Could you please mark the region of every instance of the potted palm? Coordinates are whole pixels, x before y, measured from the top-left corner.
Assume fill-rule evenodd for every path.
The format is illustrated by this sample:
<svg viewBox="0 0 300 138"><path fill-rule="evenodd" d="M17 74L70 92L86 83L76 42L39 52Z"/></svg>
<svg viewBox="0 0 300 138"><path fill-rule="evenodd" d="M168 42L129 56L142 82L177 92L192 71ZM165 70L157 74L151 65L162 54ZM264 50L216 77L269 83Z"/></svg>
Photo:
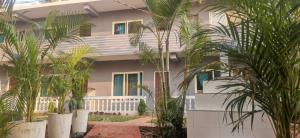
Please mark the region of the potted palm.
<svg viewBox="0 0 300 138"><path fill-rule="evenodd" d="M86 58L82 58L88 53L89 49L87 48L79 48L81 49L77 49L77 54L72 55L75 57L82 60L77 61L79 62L74 66L74 71L72 74L72 86L71 90L72 92L72 96L70 101L69 106L70 111L73 111L72 126L72 131L74 136L82 136L87 130L87 124L89 111L88 110L84 110L84 99L82 99L86 96L87 92L87 81L89 77L91 70L90 68L93 61Z"/></svg>
<svg viewBox="0 0 300 138"><path fill-rule="evenodd" d="M9 21L4 20L0 20L0 30L5 38L5 42L0 47L7 61L4 66L7 70L10 78L14 81L14 85L5 93L5 97L13 97L16 108L22 115L21 119L17 122L12 122L16 125L12 129L9 137L16 138L21 138L25 137L38 138L45 137L46 127L46 121L41 121L34 119L34 114L36 102L41 88L41 80L47 66L44 60L45 55L55 49L61 41L68 39L69 40L75 38L80 26L84 20L70 15L62 16L55 12L51 12L44 22L40 23L34 23L32 28L27 30L26 33L20 33L16 31L16 25Z"/></svg>
<svg viewBox="0 0 300 138"><path fill-rule="evenodd" d="M66 107L70 97L71 92L75 89L73 84L79 84L75 82L81 82L78 76L73 77L82 73L84 73L80 70L77 70L78 64L84 62L81 62L83 57L89 52L89 48L85 47L77 47L72 50L70 54L64 54L57 57L50 55L48 56L51 61L52 65L51 64L52 71L50 79L50 87L52 95L58 96L58 106L57 113L50 113L48 116L48 136L52 138L64 138L70 136L70 132L72 121L72 112L68 111ZM84 115L84 112L78 112L77 115ZM85 76L83 80L86 80ZM76 93L79 98L79 94ZM85 125L84 123L80 125Z"/></svg>

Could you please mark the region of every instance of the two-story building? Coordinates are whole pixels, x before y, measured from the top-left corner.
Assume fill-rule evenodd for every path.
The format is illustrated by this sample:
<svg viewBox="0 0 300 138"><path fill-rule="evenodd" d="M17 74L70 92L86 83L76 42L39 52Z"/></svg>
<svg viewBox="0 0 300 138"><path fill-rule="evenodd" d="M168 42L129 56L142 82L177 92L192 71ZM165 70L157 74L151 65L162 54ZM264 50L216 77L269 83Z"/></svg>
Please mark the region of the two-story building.
<svg viewBox="0 0 300 138"><path fill-rule="evenodd" d="M137 9L147 10L143 0L50 0L17 0L13 11L20 31L25 31L31 21L36 21L43 20L51 11L72 12L88 16L89 21L92 25L85 28L85 33L79 34L84 42L91 47L92 51L88 56L94 59L93 70L88 81L88 88L86 108L95 111L127 110L127 108L133 108L134 111L137 104L127 104L121 105L121 102L125 102L139 101L139 97L143 97L147 95L142 89L136 86L141 85L145 85L154 91L158 85L158 73L155 66L150 64L142 65L139 61L138 55L140 51L139 47L135 47L130 44L130 38L132 33L136 33L136 23L148 24L152 21L150 15ZM169 79L171 86L172 96L178 96L180 93L178 86L183 80L182 75L177 75L182 72L184 66L180 56L184 49L180 45L176 26L174 30L171 34L170 41L170 66ZM220 17L214 13L199 9L205 6L205 1L194 1L192 8L193 20L202 25L215 25L220 21ZM218 71L210 71L196 77L194 82L190 86L188 96L187 108L190 109L194 108L194 97L195 93L203 92L203 81L210 80L225 74ZM157 48L157 41L151 32L145 33L142 39L146 42L149 47ZM1 88L4 92L9 86L8 77L6 71L1 71ZM66 52L76 45L72 43L63 43L57 48L57 52ZM154 96L148 96L146 99L148 105L153 106ZM218 56L213 56L206 59L209 60L228 60ZM46 110L46 104L38 108L38 110ZM114 108L118 102L120 107ZM41 97L46 96L41 93ZM48 103L45 101L39 101L41 102Z"/></svg>

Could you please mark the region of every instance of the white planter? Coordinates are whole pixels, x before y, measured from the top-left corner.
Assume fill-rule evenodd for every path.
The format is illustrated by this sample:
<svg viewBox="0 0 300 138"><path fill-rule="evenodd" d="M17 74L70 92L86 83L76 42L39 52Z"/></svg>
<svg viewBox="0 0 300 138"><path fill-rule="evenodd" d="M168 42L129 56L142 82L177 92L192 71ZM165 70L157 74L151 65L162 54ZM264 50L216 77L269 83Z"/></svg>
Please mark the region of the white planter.
<svg viewBox="0 0 300 138"><path fill-rule="evenodd" d="M86 132L87 131L87 127L88 117L89 111L87 110L83 110L84 109L80 110L77 110L73 112L72 123L72 130L73 134L81 134Z"/></svg>
<svg viewBox="0 0 300 138"><path fill-rule="evenodd" d="M10 136L9 134L8 138L45 138L46 130L46 121L28 122L19 121L17 122L12 122L17 124L10 132Z"/></svg>
<svg viewBox="0 0 300 138"><path fill-rule="evenodd" d="M69 138L70 136L71 125L72 119L72 113L68 114L63 114L52 113L48 114L48 129L47 127L48 138Z"/></svg>

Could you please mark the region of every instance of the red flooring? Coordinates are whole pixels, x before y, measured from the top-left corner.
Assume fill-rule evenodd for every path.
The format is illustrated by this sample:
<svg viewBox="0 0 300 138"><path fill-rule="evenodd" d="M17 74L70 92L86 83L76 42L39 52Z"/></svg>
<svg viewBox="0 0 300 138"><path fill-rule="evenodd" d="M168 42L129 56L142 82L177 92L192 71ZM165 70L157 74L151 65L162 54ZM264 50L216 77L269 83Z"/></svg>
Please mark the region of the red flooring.
<svg viewBox="0 0 300 138"><path fill-rule="evenodd" d="M96 124L89 132L86 136L85 138L140 138L141 136L140 131L138 126L128 126L124 125L108 124Z"/></svg>

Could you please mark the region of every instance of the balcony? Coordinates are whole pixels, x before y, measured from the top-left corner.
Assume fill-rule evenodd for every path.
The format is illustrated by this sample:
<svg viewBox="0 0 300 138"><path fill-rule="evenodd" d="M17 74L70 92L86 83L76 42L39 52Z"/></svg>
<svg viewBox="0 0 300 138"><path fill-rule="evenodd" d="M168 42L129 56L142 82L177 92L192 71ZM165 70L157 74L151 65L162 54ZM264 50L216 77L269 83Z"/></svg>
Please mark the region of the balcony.
<svg viewBox="0 0 300 138"><path fill-rule="evenodd" d="M130 43L130 35L124 34L126 35L104 35L87 37L83 37L82 39L84 44L88 45L92 50L90 51L92 51L89 55L89 57L101 58L110 57L108 60L112 60L111 58L121 57L119 58L121 59L115 59L118 60L123 59L125 55L128 59L129 56L136 56L132 58L137 58L136 54L137 55L140 51L139 47L132 46ZM142 39L143 43L144 42L150 47L157 50L157 41L155 37L154 37L152 33L144 33ZM178 38L174 35L176 34L172 33L170 39L170 53L174 53L182 51L182 47L180 47L180 44ZM57 49L56 53L67 53L71 49L77 44L70 42L65 42L60 45Z"/></svg>

